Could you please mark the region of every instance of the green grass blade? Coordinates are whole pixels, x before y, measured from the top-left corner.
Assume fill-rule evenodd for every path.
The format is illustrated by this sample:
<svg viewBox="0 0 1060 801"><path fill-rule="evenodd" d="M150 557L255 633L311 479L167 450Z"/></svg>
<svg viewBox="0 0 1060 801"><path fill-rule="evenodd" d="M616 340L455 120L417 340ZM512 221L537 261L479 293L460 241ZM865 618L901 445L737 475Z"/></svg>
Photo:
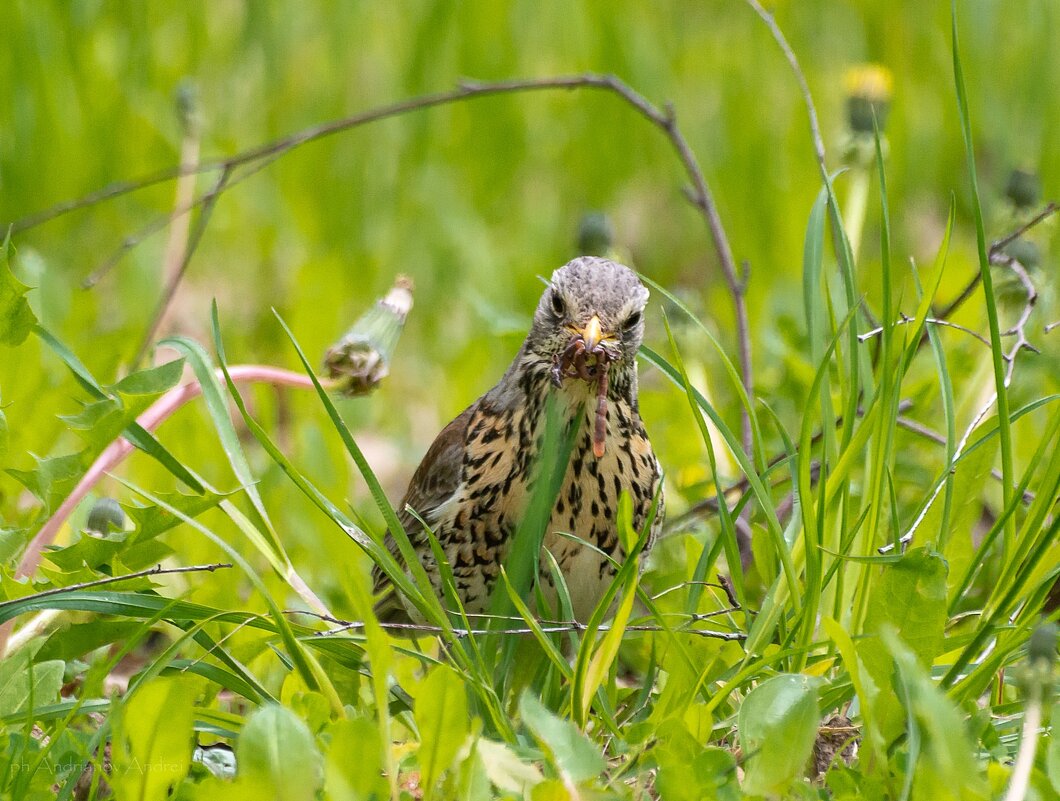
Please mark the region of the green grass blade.
<svg viewBox="0 0 1060 801"><path fill-rule="evenodd" d="M1001 456L1002 488L1003 504L1007 506L1012 497L1014 469L1003 345L987 245L978 184L970 115L959 49L956 0L951 0L952 57L959 116L970 182L981 278L988 320L995 387ZM1012 547L1016 537L1016 522L1013 518L1006 527L1005 542L1006 548Z"/></svg>
<svg viewBox="0 0 1060 801"><path fill-rule="evenodd" d="M696 404L693 389L668 321L664 315L664 322L676 369L679 373L686 398L706 449L714 484L721 529L722 542L731 575L736 596L742 607L747 605L741 556L733 517L728 508L728 501L722 491L722 480L719 474L713 442L702 415ZM705 566L700 559L693 577L694 583L690 589L686 609L689 614L695 613L703 587L699 582L705 580Z"/></svg>
<svg viewBox="0 0 1060 801"><path fill-rule="evenodd" d="M774 548L778 551L786 575L791 587L796 587L794 566L784 540L783 534L770 493L744 452L738 439L710 403L693 387L693 394L697 407L707 414L722 435L747 478L755 497L765 512L767 529L771 537ZM654 350L645 346L641 352L646 359L661 370L678 388L684 389L685 383L680 371Z"/></svg>

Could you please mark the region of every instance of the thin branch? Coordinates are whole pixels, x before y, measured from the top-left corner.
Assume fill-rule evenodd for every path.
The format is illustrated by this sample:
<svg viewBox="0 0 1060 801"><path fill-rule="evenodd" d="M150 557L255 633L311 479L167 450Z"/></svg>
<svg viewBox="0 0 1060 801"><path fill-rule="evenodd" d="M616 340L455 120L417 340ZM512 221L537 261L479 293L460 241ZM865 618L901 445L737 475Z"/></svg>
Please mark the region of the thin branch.
<svg viewBox="0 0 1060 801"><path fill-rule="evenodd" d="M223 177L238 167L289 152L308 143L369 123L415 111L478 97L520 92L584 88L604 90L616 95L666 134L692 185L690 200L700 211L710 231L723 275L734 303L741 379L748 394L753 392L753 379L749 325L743 286L729 242L709 186L690 146L678 128L673 107L659 108L614 75L587 74L536 79L518 79L490 82L464 81L456 89L412 98L304 129L291 135L226 158L168 169L142 178L120 183L75 200L67 201L14 222L12 232L19 233L75 210L185 175L220 171ZM750 416L743 409L743 444L748 456L752 451ZM196 200L206 206L214 201L208 195ZM216 189L213 198L222 190Z"/></svg>
<svg viewBox="0 0 1060 801"><path fill-rule="evenodd" d="M946 439L942 434L931 429L918 422L903 416L899 416L896 420L897 426L941 445L946 445ZM1030 504L1035 500L1035 494L1029 490L1023 491L1023 499L1025 503ZM992 468L991 473L992 477L999 481L1003 480L1001 471L996 468Z"/></svg>
<svg viewBox="0 0 1060 801"><path fill-rule="evenodd" d="M1055 201L1051 201L1038 213L1018 228L1005 237L992 243L990 248L989 255L993 256L997 254L1021 236L1045 220L1060 209L1060 207Z"/></svg>
<svg viewBox="0 0 1060 801"><path fill-rule="evenodd" d="M1038 299L1038 294L1027 271L1019 261L1008 256L1004 263L1010 269L1017 275L1025 291L1025 302L1018 319L1015 325L1002 335L1007 336L1015 335L1016 340L1008 354L1008 366L1005 377L1005 387L1010 385L1015 365L1015 356L1023 349L1038 353L1038 349L1029 342L1026 335L1026 327Z"/></svg>
<svg viewBox="0 0 1060 801"><path fill-rule="evenodd" d="M1037 214L1025 223L1003 238L992 243L988 254L991 264L997 264L996 260L1005 247L1058 211L1060 207L1055 201L1049 203ZM977 270L974 276L954 300L935 313L935 317L944 319L948 318L966 301L970 298L978 286L981 279L981 273Z"/></svg>
<svg viewBox="0 0 1060 801"><path fill-rule="evenodd" d="M929 317L925 319L925 323L935 325L949 327L966 333L977 339L988 347L990 347L990 341L977 332L960 324L954 323L944 319ZM878 327L858 335L859 341L864 342L882 333L883 327ZM899 319L891 324L895 327L916 321L912 318L902 313Z"/></svg>
<svg viewBox="0 0 1060 801"><path fill-rule="evenodd" d="M83 582L62 587L57 587L6 601L0 602L0 609L15 604L21 604L27 601L108 585L134 579L160 575L202 572L213 572L219 569L226 569L234 567L231 563L212 563L212 564L165 568L160 564L152 568L118 576Z"/></svg>
<svg viewBox="0 0 1060 801"><path fill-rule="evenodd" d="M124 239L118 247L87 276L81 282L82 288L89 289L93 287L109 273L129 252L137 247L150 237L160 232L205 203L210 195L209 191L175 205L170 213L154 219ZM226 192L269 166L284 154L280 153L257 163L243 167L237 173L234 169L225 187Z"/></svg>
<svg viewBox="0 0 1060 801"><path fill-rule="evenodd" d="M542 621L537 629L525 627L497 629L473 628L444 629L430 624L388 622L378 622L379 627L388 630L410 633L439 634L448 631L457 637L496 635L509 636L530 635L536 632L551 633L584 632L589 630L589 625L576 621ZM727 632L690 628L671 629L651 624L633 624L622 627L624 631L653 632L668 632L680 634L689 634L730 641L740 641L747 638L742 632ZM307 614L336 625L336 627L314 633L318 637L328 637L363 628L366 624L361 621L343 621L316 613L299 610L288 610L288 614ZM691 624L712 615L680 615ZM609 625L601 625L594 631L605 632L612 630ZM522 618L501 618L513 622L522 622ZM737 608L722 612L740 611Z"/></svg>
<svg viewBox="0 0 1060 801"><path fill-rule="evenodd" d="M132 369L136 369L142 361L153 342L160 326L175 296L180 283L201 240L216 203L227 184L231 173L231 168L226 167L221 172L214 186L206 195L194 228L189 237L179 268L169 277L162 295L158 303L131 364Z"/></svg>

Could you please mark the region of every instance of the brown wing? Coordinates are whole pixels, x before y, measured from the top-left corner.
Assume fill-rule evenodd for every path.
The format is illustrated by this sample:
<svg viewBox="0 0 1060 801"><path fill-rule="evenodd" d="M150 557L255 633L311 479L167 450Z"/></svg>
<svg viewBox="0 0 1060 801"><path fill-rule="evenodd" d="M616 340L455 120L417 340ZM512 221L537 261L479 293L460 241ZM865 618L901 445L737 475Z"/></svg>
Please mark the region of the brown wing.
<svg viewBox="0 0 1060 801"><path fill-rule="evenodd" d="M405 509L410 506L424 520L433 525L436 510L450 499L460 484L463 464L467 430L475 408L473 404L443 429L428 450L414 474L398 511L399 520L416 548L430 548L422 536L422 525ZM407 611L394 592L388 592L376 605L376 614L382 622L397 622L408 621ZM383 593L389 586L389 580L377 565L372 570L374 594ZM401 564L403 560L392 533L388 530L385 540L388 549Z"/></svg>

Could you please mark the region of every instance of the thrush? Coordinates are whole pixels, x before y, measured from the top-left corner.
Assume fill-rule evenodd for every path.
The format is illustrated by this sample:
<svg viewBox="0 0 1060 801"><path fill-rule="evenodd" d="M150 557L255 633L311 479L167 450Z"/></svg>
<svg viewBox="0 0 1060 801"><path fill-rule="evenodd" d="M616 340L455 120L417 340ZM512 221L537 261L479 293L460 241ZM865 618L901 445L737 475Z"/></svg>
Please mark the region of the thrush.
<svg viewBox="0 0 1060 801"><path fill-rule="evenodd" d="M535 310L530 331L510 367L496 384L442 430L415 471L400 508L399 518L437 594L441 597L441 574L420 519L431 528L451 568L458 595L468 613L484 613L530 497L543 440L549 396L553 396L575 443L544 534L543 545L556 559L567 585L575 619L586 621L610 584L624 556L617 527L619 497L627 492L632 501L634 530L641 531L657 493L660 500L648 540L648 548L662 525L661 472L639 413L636 355L644 333L644 312L649 293L631 269L603 258L579 257L555 271ZM418 614L390 588L385 575L376 567L373 573L376 593L385 593L376 604L377 615L384 622L418 620ZM555 597L551 573L541 561L540 585L551 604ZM398 557L396 544L388 531L387 546Z"/></svg>

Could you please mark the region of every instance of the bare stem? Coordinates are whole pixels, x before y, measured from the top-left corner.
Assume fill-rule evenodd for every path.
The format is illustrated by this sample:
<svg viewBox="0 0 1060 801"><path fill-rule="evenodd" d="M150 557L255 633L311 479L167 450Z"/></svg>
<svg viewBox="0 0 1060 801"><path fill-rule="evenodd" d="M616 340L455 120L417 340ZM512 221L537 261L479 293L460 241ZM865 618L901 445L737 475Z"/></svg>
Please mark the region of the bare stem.
<svg viewBox="0 0 1060 801"><path fill-rule="evenodd" d="M114 584L134 579L162 575L201 572L213 572L219 569L226 569L234 567L231 563L211 563L213 564L163 568L161 564L152 568L118 576L83 582L61 587L53 588L29 595L7 601L0 602L0 609L15 604L22 604L28 601L88 589Z"/></svg>
<svg viewBox="0 0 1060 801"><path fill-rule="evenodd" d="M15 572L16 578L32 575L39 565L43 549L52 543L63 525L83 498L97 484L133 450L133 445L122 437L115 440L98 456L72 491L29 543ZM146 430L153 431L177 410L203 392L201 386L196 380L170 390L145 411L136 421ZM313 389L312 380L306 375L268 366L254 365L237 365L228 369L233 381L237 383L265 382L275 386L289 386ZM224 375L218 370L219 381Z"/></svg>
<svg viewBox="0 0 1060 801"><path fill-rule="evenodd" d="M551 633L584 632L590 628L587 624L576 621L541 621L537 629L524 626L503 629L469 628L444 629L439 626L415 623L379 622L379 627L389 630L409 633L438 634L447 631L457 637L496 635L508 636L529 635L536 632ZM624 631L655 632L670 632L680 634L688 634L731 641L746 640L746 635L741 632L728 632L682 627L675 630L652 624L633 624L622 627ZM308 614L330 623L336 624L335 628L316 632L317 636L328 637L363 628L366 624L361 621L344 621L324 615L298 610L288 610L290 614ZM681 615L689 625L714 615L697 615ZM522 622L522 618L501 618L490 616L496 619L506 620L517 623ZM610 626L602 625L594 630L603 633L611 630ZM717 613L740 611L736 608Z"/></svg>
<svg viewBox="0 0 1060 801"><path fill-rule="evenodd" d="M989 252L989 259L992 264L998 263L997 259L1005 247L1058 211L1060 206L1054 201L1049 203L1037 214L1025 223L1003 238L992 243ZM945 319L949 317L973 294L981 279L981 273L977 271L973 277L956 298L940 310L936 312L935 317Z"/></svg>
<svg viewBox="0 0 1060 801"><path fill-rule="evenodd" d="M990 342L984 336L973 330L964 326L944 319L928 317L924 320L926 324L949 327L964 332L977 339L988 347L990 347ZM864 342L882 333L883 327L878 327L858 335L859 341ZM892 326L898 326L907 324L916 321L903 313L899 319L893 322Z"/></svg>
<svg viewBox="0 0 1060 801"><path fill-rule="evenodd" d="M216 203L227 184L231 173L231 168L225 167L221 172L213 188L207 192L194 228L191 232L178 268L171 275L167 275L165 288L146 330L131 364L132 369L136 369L145 357L174 298L180 283L201 240Z"/></svg>

